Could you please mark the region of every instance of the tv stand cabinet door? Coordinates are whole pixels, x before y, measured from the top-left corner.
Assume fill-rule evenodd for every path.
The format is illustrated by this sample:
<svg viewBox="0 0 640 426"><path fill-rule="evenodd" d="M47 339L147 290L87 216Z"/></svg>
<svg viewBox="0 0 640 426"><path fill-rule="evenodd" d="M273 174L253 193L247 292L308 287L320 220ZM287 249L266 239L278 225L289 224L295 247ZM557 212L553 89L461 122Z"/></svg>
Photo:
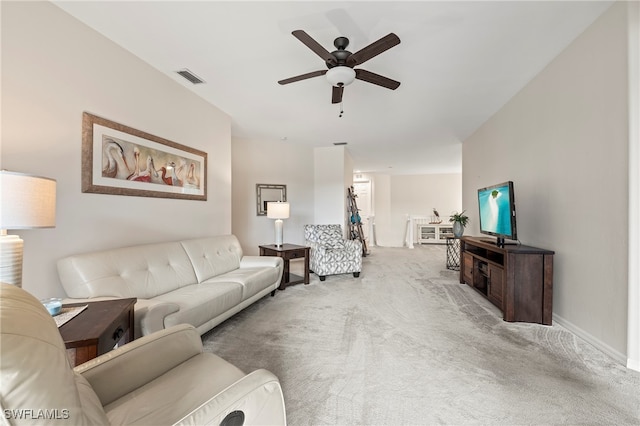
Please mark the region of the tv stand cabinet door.
<svg viewBox="0 0 640 426"><path fill-rule="evenodd" d="M462 257L462 266L461 271L462 275L462 279L461 283L465 283L469 285L473 286L473 278L474 260L473 256L465 252Z"/></svg>
<svg viewBox="0 0 640 426"><path fill-rule="evenodd" d="M549 284L545 279L545 255L533 253L516 255L510 254L508 258L508 266L509 272L505 283L504 312L506 321L513 322L526 322L552 325L545 316L544 296L545 290ZM549 311L552 306L548 306Z"/></svg>
<svg viewBox="0 0 640 426"><path fill-rule="evenodd" d="M487 296L490 301L502 311L504 311L503 301L504 289L504 269L493 264L489 264L488 271L488 289Z"/></svg>

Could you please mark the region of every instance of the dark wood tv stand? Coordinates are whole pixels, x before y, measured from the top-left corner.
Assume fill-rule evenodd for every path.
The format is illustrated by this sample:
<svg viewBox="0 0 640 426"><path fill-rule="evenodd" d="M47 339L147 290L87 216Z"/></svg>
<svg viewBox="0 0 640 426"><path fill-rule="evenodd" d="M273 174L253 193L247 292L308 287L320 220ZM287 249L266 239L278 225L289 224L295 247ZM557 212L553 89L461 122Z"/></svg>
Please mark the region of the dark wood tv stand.
<svg viewBox="0 0 640 426"><path fill-rule="evenodd" d="M466 283L483 295L503 312L503 320L511 322L527 322L552 325L553 261L554 251L522 245L510 245L498 246L487 238L469 237L462 237L460 247L460 284Z"/></svg>

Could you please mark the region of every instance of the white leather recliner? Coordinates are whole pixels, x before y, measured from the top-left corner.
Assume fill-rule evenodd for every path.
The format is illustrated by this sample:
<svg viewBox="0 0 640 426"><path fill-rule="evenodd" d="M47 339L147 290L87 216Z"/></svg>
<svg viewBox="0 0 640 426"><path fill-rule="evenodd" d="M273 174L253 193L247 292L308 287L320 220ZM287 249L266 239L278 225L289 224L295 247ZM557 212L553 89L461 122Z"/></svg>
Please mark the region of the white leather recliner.
<svg viewBox="0 0 640 426"><path fill-rule="evenodd" d="M260 369L247 375L234 366L213 354L204 352L199 334L192 325L179 325L143 337L74 368L70 364L65 347L54 320L38 300L21 288L6 284L0 284L0 396L1 424L83 424L100 425L119 424L168 425L172 424L223 425L261 424L286 425L283 395L278 379L268 371Z"/></svg>

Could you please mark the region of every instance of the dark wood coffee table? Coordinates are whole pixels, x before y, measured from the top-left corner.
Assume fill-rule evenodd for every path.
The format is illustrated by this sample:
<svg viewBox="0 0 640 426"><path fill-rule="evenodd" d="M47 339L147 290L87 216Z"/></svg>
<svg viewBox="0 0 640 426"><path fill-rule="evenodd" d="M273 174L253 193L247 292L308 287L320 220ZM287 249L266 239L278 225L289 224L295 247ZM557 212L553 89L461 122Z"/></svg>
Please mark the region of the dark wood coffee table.
<svg viewBox="0 0 640 426"><path fill-rule="evenodd" d="M59 329L67 349L75 349L74 365L78 365L112 350L119 343L127 343L134 340L134 308L137 298L125 298L112 300L69 304L64 304L63 307L74 307L88 305L86 309L63 325Z"/></svg>
<svg viewBox="0 0 640 426"><path fill-rule="evenodd" d="M310 247L284 243L281 247L274 244L259 246L261 256L277 256L282 258L284 262L283 276L278 290L284 290L287 286L304 282L304 284L309 284L309 253ZM295 274L290 273L290 267L289 260L299 258L304 258L304 278Z"/></svg>

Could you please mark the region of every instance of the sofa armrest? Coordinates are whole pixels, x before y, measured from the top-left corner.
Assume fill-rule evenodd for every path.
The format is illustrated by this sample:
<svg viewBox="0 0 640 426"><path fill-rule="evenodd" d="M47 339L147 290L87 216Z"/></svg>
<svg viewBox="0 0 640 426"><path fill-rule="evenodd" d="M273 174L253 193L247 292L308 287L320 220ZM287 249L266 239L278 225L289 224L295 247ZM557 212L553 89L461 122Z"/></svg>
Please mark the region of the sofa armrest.
<svg viewBox="0 0 640 426"><path fill-rule="evenodd" d="M350 251L354 251L361 250L362 248L362 244L360 241L356 240L344 240L346 249Z"/></svg>
<svg viewBox="0 0 640 426"><path fill-rule="evenodd" d="M174 425L188 425L221 424L222 420L230 413L236 411L242 411L244 415L244 424L257 425L286 425L286 417L283 393L277 377L267 370L259 369L247 375L208 400L199 407L178 421Z"/></svg>
<svg viewBox="0 0 640 426"><path fill-rule="evenodd" d="M283 262L282 258L275 256L243 256L240 262L240 268L261 267L268 267L283 268Z"/></svg>
<svg viewBox="0 0 640 426"><path fill-rule="evenodd" d="M310 251L319 250L319 251L323 251L325 250L325 246L317 242L308 241L308 239L305 243L306 245L310 247Z"/></svg>
<svg viewBox="0 0 640 426"><path fill-rule="evenodd" d="M135 308L135 319L138 324L139 322L139 330L136 330L136 338L154 333L165 329L164 322L165 317L173 313L177 312L180 308L178 304L164 301L156 301L152 299L138 299Z"/></svg>
<svg viewBox="0 0 640 426"><path fill-rule="evenodd" d="M182 324L145 336L78 366L73 369L87 379L98 396L103 406L108 404L155 379L189 359L203 352L202 341L198 332L192 325Z"/></svg>

